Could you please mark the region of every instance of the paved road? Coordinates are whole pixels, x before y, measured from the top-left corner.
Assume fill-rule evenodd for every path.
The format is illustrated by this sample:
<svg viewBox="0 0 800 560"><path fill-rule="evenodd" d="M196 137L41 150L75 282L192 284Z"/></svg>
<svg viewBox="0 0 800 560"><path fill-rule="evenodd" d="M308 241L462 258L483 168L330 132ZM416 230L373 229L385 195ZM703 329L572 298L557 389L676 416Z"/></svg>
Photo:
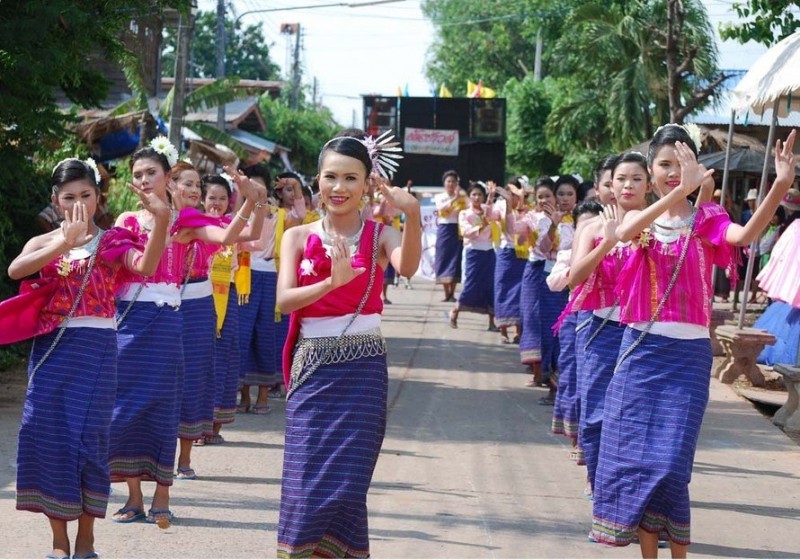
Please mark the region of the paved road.
<svg viewBox="0 0 800 560"><path fill-rule="evenodd" d="M447 305L439 302L442 294L429 284L415 280L415 290L392 289L383 327L391 348L389 427L369 499L373 557L420 558L571 557L638 558L638 546L616 549L586 542L592 505L581 497L584 473L568 460L569 441L549 433L551 409L535 403L546 390L525 388L515 348L498 344L496 334L486 332L486 318L462 313L457 331L449 328L445 319ZM796 444L725 386L712 379L711 401L705 420L692 483L694 557L800 557L800 453ZM225 429L226 445L195 449L194 464L200 479L175 482L172 507L179 520L167 532L145 524L117 525L107 519L97 522L97 550L105 558L238 558L273 557L280 491L283 430L283 402L277 402L270 416L238 415L235 425ZM3 386L0 398L0 557L43 557L49 550L49 530L44 517L14 510L14 479L13 460L22 386ZM108 510L115 511L124 501L120 487Z"/></svg>

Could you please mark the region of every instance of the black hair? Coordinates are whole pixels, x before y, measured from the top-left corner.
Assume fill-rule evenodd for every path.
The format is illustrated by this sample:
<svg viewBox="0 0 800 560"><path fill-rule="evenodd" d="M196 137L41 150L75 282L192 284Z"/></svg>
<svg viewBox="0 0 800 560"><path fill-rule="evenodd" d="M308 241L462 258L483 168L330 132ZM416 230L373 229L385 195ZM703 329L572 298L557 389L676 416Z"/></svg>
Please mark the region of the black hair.
<svg viewBox="0 0 800 560"><path fill-rule="evenodd" d="M621 156L618 154L612 154L599 161L593 172L593 179L595 184L599 184L602 175L604 171L611 171L615 165L617 160Z"/></svg>
<svg viewBox="0 0 800 560"><path fill-rule="evenodd" d="M277 183L280 179L293 179L298 181L301 187L304 187L304 183L298 174L290 171L286 171L278 174L275 178Z"/></svg>
<svg viewBox="0 0 800 560"><path fill-rule="evenodd" d="M546 176L540 176L536 181L534 188L534 192L543 187L548 188L555 195L555 183L550 177Z"/></svg>
<svg viewBox="0 0 800 560"><path fill-rule="evenodd" d="M360 139L364 139L367 135L365 131L358 128L353 127L343 129L334 135L334 138L348 137Z"/></svg>
<svg viewBox="0 0 800 560"><path fill-rule="evenodd" d="M244 168L242 171L248 178L260 177L264 182L265 186L269 186L271 182L271 175L267 167L263 165L259 164L254 164Z"/></svg>
<svg viewBox="0 0 800 560"><path fill-rule="evenodd" d="M461 182L458 174L455 170L450 169L452 170L448 170L443 173L441 182L444 183L448 177L453 177L455 178L457 182Z"/></svg>
<svg viewBox="0 0 800 560"><path fill-rule="evenodd" d="M647 160L647 164L652 166L657 152L663 147L669 145L673 145L678 141L686 143L696 155L699 149L683 126L671 123L663 126L659 129L655 133L648 149Z"/></svg>
<svg viewBox="0 0 800 560"><path fill-rule="evenodd" d="M617 167L624 163L637 163L643 168L646 176L649 182L648 160L646 160L644 155L638 152L626 152L617 157L611 170L613 176Z"/></svg>
<svg viewBox="0 0 800 560"><path fill-rule="evenodd" d="M520 182L520 177L515 177L511 179L510 179L507 184L509 184L513 185L518 188L522 189L523 187L521 180Z"/></svg>
<svg viewBox="0 0 800 560"><path fill-rule="evenodd" d="M311 182L307 187L311 190L311 192L315 194L319 192L319 181L318 176L315 176L313 180Z"/></svg>
<svg viewBox="0 0 800 560"><path fill-rule="evenodd" d="M76 158L70 158L60 162L55 168L51 176L52 194L57 195L61 186L69 182L80 180L86 180L97 189L99 195L100 187L96 180L95 171L85 162Z"/></svg>
<svg viewBox="0 0 800 560"><path fill-rule="evenodd" d="M487 197L487 191L480 183L473 181L469 181L468 192L467 190L468 195L475 190L479 190L483 197L485 201Z"/></svg>
<svg viewBox="0 0 800 560"><path fill-rule="evenodd" d="M578 219L581 215L585 214L589 214L598 215L602 212L602 206L599 202L594 200L589 200L591 201L586 201L579 204L573 209L572 213L573 221L577 224Z"/></svg>
<svg viewBox="0 0 800 560"><path fill-rule="evenodd" d="M585 198L589 191L593 190L595 187L593 182L589 181L583 181L579 186L577 190L577 201L582 202Z"/></svg>
<svg viewBox="0 0 800 560"><path fill-rule="evenodd" d="M163 169L165 174L169 173L171 171L171 167L166 156L160 153L150 146L138 149L131 157L129 164L132 171L135 162L141 159L150 159L158 162Z"/></svg>
<svg viewBox="0 0 800 560"><path fill-rule="evenodd" d="M224 187L230 200L232 196L232 190L228 181L220 175L212 174L205 174L201 179L201 186L202 198L206 197L208 189L211 185L218 185Z"/></svg>
<svg viewBox="0 0 800 560"><path fill-rule="evenodd" d="M330 151L359 160L364 166L367 178L372 170L372 161L366 147L359 138L352 136L337 136L327 142L323 147L319 155L318 162L318 170L321 170L322 165L325 154Z"/></svg>
<svg viewBox="0 0 800 560"><path fill-rule="evenodd" d="M313 194L314 194L312 190L309 186L303 186L302 189L303 196L311 198L313 201Z"/></svg>
<svg viewBox="0 0 800 560"><path fill-rule="evenodd" d="M578 178L570 174L559 176L555 183L555 190L558 190L559 187L564 184L568 184L572 185L577 194L578 189L580 185Z"/></svg>

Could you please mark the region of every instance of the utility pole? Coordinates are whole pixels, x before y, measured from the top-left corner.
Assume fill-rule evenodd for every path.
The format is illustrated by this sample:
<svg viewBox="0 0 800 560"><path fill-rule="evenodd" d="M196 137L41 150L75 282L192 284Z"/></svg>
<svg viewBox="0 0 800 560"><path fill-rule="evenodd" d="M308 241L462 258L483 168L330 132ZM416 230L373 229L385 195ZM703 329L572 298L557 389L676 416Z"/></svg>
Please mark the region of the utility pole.
<svg viewBox="0 0 800 560"><path fill-rule="evenodd" d="M318 78L315 76L313 80L312 98L313 106L316 107L317 105Z"/></svg>
<svg viewBox="0 0 800 560"><path fill-rule="evenodd" d="M216 41L217 70L215 79L220 80L225 77L225 44L226 40L225 21L225 0L217 0L217 18ZM225 104L221 103L218 107L217 116L217 128L224 132L225 130Z"/></svg>
<svg viewBox="0 0 800 560"><path fill-rule="evenodd" d="M175 77L173 101L169 123L169 139L180 154L181 148L181 132L184 114L184 104L189 47L193 23L193 14L191 9L184 13L180 13L178 25L178 35L175 68Z"/></svg>
<svg viewBox="0 0 800 560"><path fill-rule="evenodd" d="M292 69L292 88L290 94L290 107L297 110L298 104L298 96L300 84L300 72L299 61L300 51L301 27L299 23L287 24L281 24L280 30L282 34L295 34L295 42Z"/></svg>

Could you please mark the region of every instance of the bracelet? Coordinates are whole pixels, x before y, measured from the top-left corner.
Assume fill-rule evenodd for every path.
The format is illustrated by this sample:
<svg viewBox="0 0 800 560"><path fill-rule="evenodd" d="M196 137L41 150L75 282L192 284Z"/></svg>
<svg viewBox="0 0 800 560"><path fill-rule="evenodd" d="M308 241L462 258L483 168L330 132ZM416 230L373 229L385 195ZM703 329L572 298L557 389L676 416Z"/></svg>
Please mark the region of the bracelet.
<svg viewBox="0 0 800 560"><path fill-rule="evenodd" d="M258 209L262 208L262 207L266 206L266 203L258 202L255 203L255 208Z"/></svg>
<svg viewBox="0 0 800 560"><path fill-rule="evenodd" d="M245 222L248 222L250 218L242 216L238 211L236 214L236 216L237 218Z"/></svg>

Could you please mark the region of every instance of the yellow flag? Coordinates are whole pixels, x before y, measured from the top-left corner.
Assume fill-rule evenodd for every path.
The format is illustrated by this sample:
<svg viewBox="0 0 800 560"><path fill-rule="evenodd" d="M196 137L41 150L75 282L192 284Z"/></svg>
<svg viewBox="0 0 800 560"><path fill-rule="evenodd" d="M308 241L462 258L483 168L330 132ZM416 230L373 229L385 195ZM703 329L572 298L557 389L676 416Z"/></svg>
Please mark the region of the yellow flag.
<svg viewBox="0 0 800 560"><path fill-rule="evenodd" d="M443 84L440 88L439 93L439 97L442 98L452 98L453 96L449 89Z"/></svg>
<svg viewBox="0 0 800 560"><path fill-rule="evenodd" d="M396 95L397 97L401 97L403 96L403 92L400 86L397 86L397 90Z"/></svg>
<svg viewBox="0 0 800 560"><path fill-rule="evenodd" d="M468 80L467 83L467 97L471 98L478 97L479 92L479 88L478 84L476 84Z"/></svg>
<svg viewBox="0 0 800 560"><path fill-rule="evenodd" d="M483 98L495 98L496 96L496 91L490 88L481 85L480 97Z"/></svg>

